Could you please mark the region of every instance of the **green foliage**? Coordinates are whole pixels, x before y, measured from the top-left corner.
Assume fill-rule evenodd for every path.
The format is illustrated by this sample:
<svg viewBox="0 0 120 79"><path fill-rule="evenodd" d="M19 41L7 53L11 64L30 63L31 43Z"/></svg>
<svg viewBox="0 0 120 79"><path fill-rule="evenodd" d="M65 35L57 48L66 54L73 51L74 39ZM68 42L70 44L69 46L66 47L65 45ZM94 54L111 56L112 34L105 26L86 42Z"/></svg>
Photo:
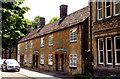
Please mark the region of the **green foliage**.
<svg viewBox="0 0 120 79"><path fill-rule="evenodd" d="M27 23L26 19L25 19L23 14L27 13L25 12L27 11L31 8L27 7L20 7L20 5L24 2L3 2L2 5L2 47L7 50L11 50L9 49L16 47L17 43L27 32Z"/></svg>
<svg viewBox="0 0 120 79"><path fill-rule="evenodd" d="M34 21L32 21L32 25L33 29L36 29L39 24L40 24L40 19L39 21L40 17L41 16L36 16L34 19Z"/></svg>
<svg viewBox="0 0 120 79"><path fill-rule="evenodd" d="M77 73L75 74L74 75L74 79L119 79L120 77L118 76L107 76L106 77L98 76L100 77L96 76L88 75Z"/></svg>
<svg viewBox="0 0 120 79"><path fill-rule="evenodd" d="M59 19L59 17L55 16L50 20L49 24L50 23L51 23Z"/></svg>

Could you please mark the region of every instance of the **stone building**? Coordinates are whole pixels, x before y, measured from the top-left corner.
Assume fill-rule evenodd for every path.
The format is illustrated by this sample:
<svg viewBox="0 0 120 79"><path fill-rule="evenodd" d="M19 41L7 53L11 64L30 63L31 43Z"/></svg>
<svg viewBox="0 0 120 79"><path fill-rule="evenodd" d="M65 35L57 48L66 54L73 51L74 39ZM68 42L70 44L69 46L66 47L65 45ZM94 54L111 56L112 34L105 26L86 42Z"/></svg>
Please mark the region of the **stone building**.
<svg viewBox="0 0 120 79"><path fill-rule="evenodd" d="M94 59L94 70L95 70L94 74L101 75L119 75L120 73L120 0L93 0L93 2L91 2L91 7L92 7L91 9L92 17L89 18L92 18L92 49L93 49L92 51Z"/></svg>
<svg viewBox="0 0 120 79"><path fill-rule="evenodd" d="M86 60L85 56L87 49L88 51L88 21L89 11L89 7L85 7L79 10L68 15L67 14L67 5L61 5L60 8L60 19L57 19L59 20L53 22L46 25L45 24L45 18L43 17L40 18L40 25L37 29L33 30L30 29L31 27L30 25L29 27L29 33L19 41L18 48L18 61L19 61L21 65L31 67L36 67L44 70L55 71L67 72L71 74L78 73L76 72L83 73L85 70L85 66L89 65L85 62Z"/></svg>

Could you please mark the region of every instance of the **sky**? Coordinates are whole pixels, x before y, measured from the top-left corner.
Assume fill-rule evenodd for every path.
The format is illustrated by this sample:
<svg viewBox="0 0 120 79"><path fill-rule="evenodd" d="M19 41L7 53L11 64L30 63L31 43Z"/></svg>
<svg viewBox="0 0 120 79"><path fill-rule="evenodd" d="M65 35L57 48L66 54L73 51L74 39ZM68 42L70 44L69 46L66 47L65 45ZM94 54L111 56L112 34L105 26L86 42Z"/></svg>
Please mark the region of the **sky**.
<svg viewBox="0 0 120 79"><path fill-rule="evenodd" d="M34 20L35 16L45 17L46 24L47 23L48 23L52 17L53 19L54 16L58 16L59 18L60 14L59 6L62 4L68 5L68 16L71 12L72 13L84 7L88 6L88 0L25 0L23 5L21 6L26 6L30 7L31 11L30 9L25 15L25 18L28 18L30 20Z"/></svg>

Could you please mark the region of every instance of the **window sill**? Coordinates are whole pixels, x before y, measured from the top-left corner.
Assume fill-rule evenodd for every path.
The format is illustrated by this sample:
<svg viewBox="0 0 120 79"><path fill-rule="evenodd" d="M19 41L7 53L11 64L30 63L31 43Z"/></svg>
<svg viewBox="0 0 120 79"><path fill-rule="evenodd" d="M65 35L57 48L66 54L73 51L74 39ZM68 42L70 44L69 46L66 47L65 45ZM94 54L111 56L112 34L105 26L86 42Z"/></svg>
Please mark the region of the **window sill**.
<svg viewBox="0 0 120 79"><path fill-rule="evenodd" d="M45 46L43 45L40 46L41 48Z"/></svg>
<svg viewBox="0 0 120 79"><path fill-rule="evenodd" d="M99 19L96 20L100 21L104 19L103 18Z"/></svg>
<svg viewBox="0 0 120 79"><path fill-rule="evenodd" d="M53 44L49 44L49 46L53 46Z"/></svg>
<svg viewBox="0 0 120 79"><path fill-rule="evenodd" d="M114 64L118 66L119 64L120 66L120 64L116 63Z"/></svg>
<svg viewBox="0 0 120 79"><path fill-rule="evenodd" d="M68 66L71 68L77 68L77 66Z"/></svg>
<svg viewBox="0 0 120 79"><path fill-rule="evenodd" d="M113 15L116 16L120 15L120 13L116 14Z"/></svg>
<svg viewBox="0 0 120 79"><path fill-rule="evenodd" d="M70 43L77 42L77 40L73 40L71 41L70 42Z"/></svg>
<svg viewBox="0 0 120 79"><path fill-rule="evenodd" d="M107 19L113 17L111 16L106 16L108 17L104 17Z"/></svg>

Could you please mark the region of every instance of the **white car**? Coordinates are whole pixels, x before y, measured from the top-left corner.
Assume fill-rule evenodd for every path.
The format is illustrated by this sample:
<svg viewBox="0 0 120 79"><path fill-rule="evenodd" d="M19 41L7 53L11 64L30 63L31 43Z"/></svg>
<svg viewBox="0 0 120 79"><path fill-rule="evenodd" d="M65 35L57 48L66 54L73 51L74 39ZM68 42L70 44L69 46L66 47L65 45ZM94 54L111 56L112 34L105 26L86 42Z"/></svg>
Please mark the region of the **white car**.
<svg viewBox="0 0 120 79"><path fill-rule="evenodd" d="M1 65L2 71L14 70L19 72L20 70L20 66L16 60L14 59L5 59L5 60L2 65L2 67Z"/></svg>
<svg viewBox="0 0 120 79"><path fill-rule="evenodd" d="M5 60L6 59L0 59L0 69L2 65Z"/></svg>

